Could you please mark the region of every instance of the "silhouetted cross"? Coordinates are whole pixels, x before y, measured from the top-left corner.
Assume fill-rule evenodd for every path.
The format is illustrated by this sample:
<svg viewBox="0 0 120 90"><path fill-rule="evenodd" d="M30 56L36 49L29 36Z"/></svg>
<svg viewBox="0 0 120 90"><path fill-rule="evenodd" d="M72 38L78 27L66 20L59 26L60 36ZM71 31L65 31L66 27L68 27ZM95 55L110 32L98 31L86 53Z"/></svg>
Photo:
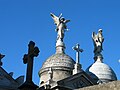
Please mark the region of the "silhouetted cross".
<svg viewBox="0 0 120 90"><path fill-rule="evenodd" d="M35 43L32 41L30 41L28 45L28 54L25 54L23 58L24 65L25 64L27 64L27 69L26 82L32 82L32 78L33 64L33 60L35 56L36 58L39 54L39 52L40 52L38 47L35 47Z"/></svg>
<svg viewBox="0 0 120 90"><path fill-rule="evenodd" d="M80 45L79 44L75 44L77 45L73 47L73 50L77 51L76 52L76 63L80 63L79 60L80 55L78 54L81 52L83 52L83 49L80 49Z"/></svg>
<svg viewBox="0 0 120 90"><path fill-rule="evenodd" d="M0 66L2 66L2 62L1 61L3 57L4 57L6 56L0 53Z"/></svg>

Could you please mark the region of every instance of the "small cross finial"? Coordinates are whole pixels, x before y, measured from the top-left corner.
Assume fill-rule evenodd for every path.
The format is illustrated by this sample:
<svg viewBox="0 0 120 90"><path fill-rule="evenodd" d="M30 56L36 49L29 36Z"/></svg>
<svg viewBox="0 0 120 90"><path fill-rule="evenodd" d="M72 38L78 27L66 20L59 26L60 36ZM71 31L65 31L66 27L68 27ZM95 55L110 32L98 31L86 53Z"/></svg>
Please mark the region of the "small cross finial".
<svg viewBox="0 0 120 90"><path fill-rule="evenodd" d="M0 53L0 66L2 66L2 61L1 63L2 58L4 58L6 56Z"/></svg>
<svg viewBox="0 0 120 90"><path fill-rule="evenodd" d="M72 49L76 51L76 63L79 63L79 52L83 52L83 49L80 49L80 46L77 42L76 46L72 47L74 48Z"/></svg>
<svg viewBox="0 0 120 90"><path fill-rule="evenodd" d="M80 54L78 53L83 52L83 49L80 49L80 46L77 42L76 46L72 47L74 48L72 49L76 51L76 64L74 65L73 74L73 75L80 72L82 70L81 67L82 67L80 63L79 56L80 58Z"/></svg>
<svg viewBox="0 0 120 90"><path fill-rule="evenodd" d="M74 50L77 52L83 52L83 49L80 49L80 46L77 42L76 46L73 47L73 51Z"/></svg>

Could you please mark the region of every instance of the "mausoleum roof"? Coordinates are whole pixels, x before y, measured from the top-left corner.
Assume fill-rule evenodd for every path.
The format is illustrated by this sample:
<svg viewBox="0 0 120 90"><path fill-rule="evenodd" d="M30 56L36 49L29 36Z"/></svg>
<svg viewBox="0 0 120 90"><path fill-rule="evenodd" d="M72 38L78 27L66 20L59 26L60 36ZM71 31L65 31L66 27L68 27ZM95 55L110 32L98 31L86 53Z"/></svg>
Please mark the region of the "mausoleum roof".
<svg viewBox="0 0 120 90"><path fill-rule="evenodd" d="M69 56L63 53L57 53L51 56L44 62L40 71L40 73L44 72L45 69L45 72L47 68L48 70L51 66L52 69L67 69L72 71L74 67L75 61Z"/></svg>
<svg viewBox="0 0 120 90"><path fill-rule="evenodd" d="M92 34L92 37L94 45L94 58L95 62L90 66L86 69L86 71L89 75L90 76L96 81L94 82L100 83L104 83L112 81L117 80L116 74L114 72L111 67L104 63L103 62L103 57L102 53L103 49L103 44L102 46L104 39L102 32L102 29L99 29L97 34L96 35L94 31Z"/></svg>
<svg viewBox="0 0 120 90"><path fill-rule="evenodd" d="M111 67L106 64L102 62L99 62L97 61L91 65L86 69L86 72L89 76L92 77L94 80L99 83L99 81L102 81L102 82L109 82L109 81L114 81L114 80L117 80L116 74L114 72ZM98 80L100 80L98 81Z"/></svg>

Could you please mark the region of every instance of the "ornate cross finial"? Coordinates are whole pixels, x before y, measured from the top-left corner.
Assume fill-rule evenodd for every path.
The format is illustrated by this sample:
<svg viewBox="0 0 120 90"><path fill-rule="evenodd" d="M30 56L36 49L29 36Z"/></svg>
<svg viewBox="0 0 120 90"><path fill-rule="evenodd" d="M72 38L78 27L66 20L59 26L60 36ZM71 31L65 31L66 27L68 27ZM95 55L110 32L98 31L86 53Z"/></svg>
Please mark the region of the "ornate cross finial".
<svg viewBox="0 0 120 90"><path fill-rule="evenodd" d="M40 51L39 52L39 48L37 47L35 47L35 43L32 41L30 41L28 45L28 54L25 54L23 58L24 65L25 64L27 64L27 70L26 81L28 82L32 82L32 78L33 64L33 58L38 56Z"/></svg>
<svg viewBox="0 0 120 90"><path fill-rule="evenodd" d="M28 54L25 54L23 58L23 63L26 64L27 64L27 68L26 77L26 81L18 88L21 90L35 90L39 87L33 83L32 79L33 65L33 60L35 56L36 58L39 54L39 52L40 52L38 47L36 47L34 42L32 41L30 41L28 45Z"/></svg>
<svg viewBox="0 0 120 90"><path fill-rule="evenodd" d="M83 49L80 49L80 45L79 44L75 44L77 45L73 47L73 50L77 51L76 52L76 63L80 63L79 60L80 55L78 54L81 52L83 52Z"/></svg>
<svg viewBox="0 0 120 90"><path fill-rule="evenodd" d="M26 81L18 88L21 90L37 90L35 89L39 87L33 83L32 78L33 65L33 61L34 57L36 57L39 55L39 51L40 52L38 47L35 47L35 43L32 41L30 41L28 45L28 54L25 54L23 58L23 63L26 64L27 64L27 68L26 77Z"/></svg>
<svg viewBox="0 0 120 90"><path fill-rule="evenodd" d="M1 61L3 57L4 57L6 56L0 53L0 66L2 66L2 62Z"/></svg>

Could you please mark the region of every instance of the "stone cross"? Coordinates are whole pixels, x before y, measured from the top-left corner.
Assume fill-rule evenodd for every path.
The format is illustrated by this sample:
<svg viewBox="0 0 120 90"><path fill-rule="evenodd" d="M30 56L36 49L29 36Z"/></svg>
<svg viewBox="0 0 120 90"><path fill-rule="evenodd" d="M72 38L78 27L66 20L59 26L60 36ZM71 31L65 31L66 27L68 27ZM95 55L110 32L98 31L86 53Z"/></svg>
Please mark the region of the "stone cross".
<svg viewBox="0 0 120 90"><path fill-rule="evenodd" d="M32 41L30 41L28 45L28 54L25 54L23 58L24 65L25 64L27 64L27 70L26 81L27 83L31 83L32 82L32 78L33 64L33 60L35 56L36 58L39 54L39 52L40 52L38 47L35 47L35 43Z"/></svg>
<svg viewBox="0 0 120 90"><path fill-rule="evenodd" d="M73 47L73 50L77 51L76 52L76 63L80 63L79 60L80 54L78 53L83 52L83 49L80 49L80 45L79 44L75 44L77 45Z"/></svg>
<svg viewBox="0 0 120 90"><path fill-rule="evenodd" d="M6 56L0 53L0 66L2 66L2 62L1 61L3 57L4 57Z"/></svg>

